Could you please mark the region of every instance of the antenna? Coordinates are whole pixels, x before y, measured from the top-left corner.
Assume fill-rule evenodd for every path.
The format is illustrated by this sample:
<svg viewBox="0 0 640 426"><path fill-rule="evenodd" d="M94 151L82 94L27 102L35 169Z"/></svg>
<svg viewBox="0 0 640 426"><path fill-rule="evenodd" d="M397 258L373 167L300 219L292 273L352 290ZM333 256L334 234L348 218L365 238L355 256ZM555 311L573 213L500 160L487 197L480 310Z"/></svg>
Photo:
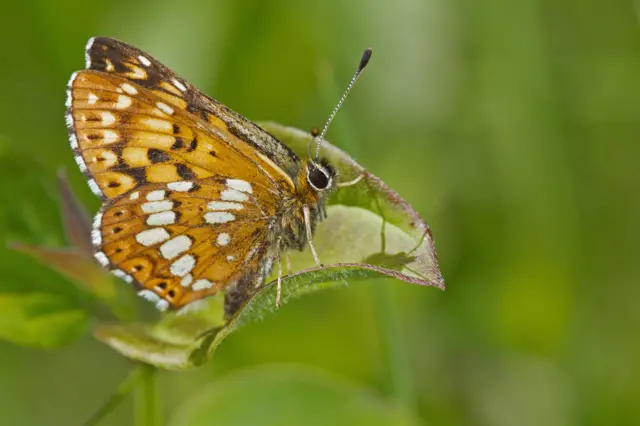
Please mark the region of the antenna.
<svg viewBox="0 0 640 426"><path fill-rule="evenodd" d="M321 145L325 135L333 119L347 97L361 73L367 65L372 55L372 49L367 48L362 55L359 65L355 73L346 89L335 108L333 110L319 135L315 137L316 148L315 159L318 160Z"/></svg>

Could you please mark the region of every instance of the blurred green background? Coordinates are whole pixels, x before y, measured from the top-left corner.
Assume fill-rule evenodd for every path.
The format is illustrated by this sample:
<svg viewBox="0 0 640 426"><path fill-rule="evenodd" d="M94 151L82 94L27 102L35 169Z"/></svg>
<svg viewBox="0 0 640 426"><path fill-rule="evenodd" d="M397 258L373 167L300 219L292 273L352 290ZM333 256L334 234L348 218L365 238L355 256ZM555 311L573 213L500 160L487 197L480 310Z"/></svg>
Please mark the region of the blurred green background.
<svg viewBox="0 0 640 426"><path fill-rule="evenodd" d="M319 293L287 304L277 313L228 337L210 364L190 373L162 373L158 382L165 419L193 418L190 424L298 424L299 415L316 424L526 425L628 425L640 422L640 273L640 209L638 161L640 154L640 26L634 1L495 0L297 1L57 1L4 1L0 18L0 232L4 240L63 246L55 178L58 167L67 167L72 185L91 212L99 207L72 160L63 119L65 86L70 74L84 66L83 47L90 35L109 35L141 47L209 94L253 120L271 120L305 129L322 125L365 47L374 47L373 59L327 136L407 199L432 227L447 292L384 280ZM76 425L89 418L125 377L132 364L88 335L62 350L40 351L0 342L0 423L4 425ZM70 303L79 303L71 284L35 261L3 248L0 254L0 285L5 292L44 288L68 295ZM105 420L103 425L132 425L132 404L130 398Z"/></svg>

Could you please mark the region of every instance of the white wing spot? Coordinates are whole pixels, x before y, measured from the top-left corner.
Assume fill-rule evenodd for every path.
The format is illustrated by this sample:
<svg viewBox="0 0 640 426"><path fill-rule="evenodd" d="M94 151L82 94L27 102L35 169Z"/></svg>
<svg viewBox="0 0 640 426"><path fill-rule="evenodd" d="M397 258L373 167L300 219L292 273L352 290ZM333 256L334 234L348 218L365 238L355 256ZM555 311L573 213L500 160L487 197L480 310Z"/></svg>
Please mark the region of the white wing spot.
<svg viewBox="0 0 640 426"><path fill-rule="evenodd" d="M145 198L149 201L160 201L164 199L165 197L165 191L163 190L155 190L150 192L149 192Z"/></svg>
<svg viewBox="0 0 640 426"><path fill-rule="evenodd" d="M117 101L115 105L115 108L120 109L125 109L131 106L132 102L132 98L126 95L122 94L120 96L119 94Z"/></svg>
<svg viewBox="0 0 640 426"><path fill-rule="evenodd" d="M85 173L88 170L84 160L81 155L76 155L74 158L81 171L81 172Z"/></svg>
<svg viewBox="0 0 640 426"><path fill-rule="evenodd" d="M225 212L209 212L204 215L204 218L207 223L212 224L226 223L235 220L235 216L231 213Z"/></svg>
<svg viewBox="0 0 640 426"><path fill-rule="evenodd" d="M213 287L213 283L210 281L206 279L201 279L192 284L192 289L195 291L199 291L209 289Z"/></svg>
<svg viewBox="0 0 640 426"><path fill-rule="evenodd" d="M65 122L67 127L69 128L73 128L74 124L74 119L71 113L67 113L66 115L65 113Z"/></svg>
<svg viewBox="0 0 640 426"><path fill-rule="evenodd" d="M138 292L138 295L146 300L155 304L156 308L162 311L166 310L170 304L168 302L152 291L147 289L145 289Z"/></svg>
<svg viewBox="0 0 640 426"><path fill-rule="evenodd" d="M139 55L138 58L141 63L145 66L147 66L151 65L151 61L147 58L145 56Z"/></svg>
<svg viewBox="0 0 640 426"><path fill-rule="evenodd" d="M172 211L162 211L162 212L151 214L147 219L146 224L152 226L156 226L174 224L176 219L176 213Z"/></svg>
<svg viewBox="0 0 640 426"><path fill-rule="evenodd" d="M230 255L225 259L230 262L235 260L236 259L235 256Z"/></svg>
<svg viewBox="0 0 640 426"><path fill-rule="evenodd" d="M88 184L91 190L94 194L98 196L102 196L102 192L97 184L94 179L89 179L88 182Z"/></svg>
<svg viewBox="0 0 640 426"><path fill-rule="evenodd" d="M94 217L92 224L92 228L96 229L97 228L101 226L103 213L102 212L98 212Z"/></svg>
<svg viewBox="0 0 640 426"><path fill-rule="evenodd" d="M220 201L212 201L208 203L208 208L211 210L240 210L244 207L243 205L239 203Z"/></svg>
<svg viewBox="0 0 640 426"><path fill-rule="evenodd" d="M235 189L225 189L221 194L221 199L227 201L233 201L244 202L248 200L248 196L243 192L241 192Z"/></svg>
<svg viewBox="0 0 640 426"><path fill-rule="evenodd" d="M109 261L105 253L100 251L95 253L94 256L99 263L104 267L108 266L109 265Z"/></svg>
<svg viewBox="0 0 640 426"><path fill-rule="evenodd" d="M115 123L116 121L116 117L110 112L105 111L101 113L102 121L102 126L109 126Z"/></svg>
<svg viewBox="0 0 640 426"><path fill-rule="evenodd" d="M91 232L91 240L93 245L97 247L98 245L99 247L102 243L101 229L93 229Z"/></svg>
<svg viewBox="0 0 640 426"><path fill-rule="evenodd" d="M150 290L146 289L145 289L138 292L138 295L143 298L149 301L154 303L160 300L160 296Z"/></svg>
<svg viewBox="0 0 640 426"><path fill-rule="evenodd" d="M231 239L229 234L227 233L220 233L218 236L216 241L219 246L225 246L229 243Z"/></svg>
<svg viewBox="0 0 640 426"><path fill-rule="evenodd" d="M163 299L161 299L157 301L155 305L158 310L162 311L166 311L169 306L169 302Z"/></svg>
<svg viewBox="0 0 640 426"><path fill-rule="evenodd" d="M88 102L87 100L88 105L95 105L99 99L98 96L93 93L89 93L88 98Z"/></svg>
<svg viewBox="0 0 640 426"><path fill-rule="evenodd" d="M131 66L132 72L128 73L127 75L131 78L138 80L146 79L147 78L147 74L145 70L139 67L135 66Z"/></svg>
<svg viewBox="0 0 640 426"><path fill-rule="evenodd" d="M163 201L150 201L142 204L141 208L144 213L155 213L172 209L174 204L171 200L165 200Z"/></svg>
<svg viewBox="0 0 640 426"><path fill-rule="evenodd" d="M117 277L122 279L128 283L132 283L133 282L133 278L129 275L127 274L123 271L119 269L115 269L110 272Z"/></svg>
<svg viewBox="0 0 640 426"><path fill-rule="evenodd" d="M163 257L168 260L172 259L185 252L191 247L192 243L191 239L185 235L180 235L166 242L160 246L160 251Z"/></svg>
<svg viewBox="0 0 640 426"><path fill-rule="evenodd" d="M238 190L243 192L252 193L252 186L247 182L243 180L237 179L227 179L226 182L227 187Z"/></svg>
<svg viewBox="0 0 640 426"><path fill-rule="evenodd" d="M187 254L172 263L170 267L170 271L173 275L177 276L182 277L189 273L195 266L195 259L191 254Z"/></svg>
<svg viewBox="0 0 640 426"><path fill-rule="evenodd" d="M88 41L85 47L85 68L90 68L91 66L91 60L89 54L89 52L95 40L95 37L91 37Z"/></svg>
<svg viewBox="0 0 640 426"><path fill-rule="evenodd" d="M129 199L132 200L137 200L139 197L139 192L137 191L135 192L134 192L130 195Z"/></svg>
<svg viewBox="0 0 640 426"><path fill-rule="evenodd" d="M103 133L103 139L105 144L115 143L118 139L118 134L116 131L110 130L104 130Z"/></svg>
<svg viewBox="0 0 640 426"><path fill-rule="evenodd" d="M76 149L78 148L78 143L77 138L75 134L71 134L70 137L70 144L71 148L75 150Z"/></svg>
<svg viewBox="0 0 640 426"><path fill-rule="evenodd" d="M65 106L68 108L71 108L73 99L72 98L72 93L70 89L67 89L66 94L67 94L65 102Z"/></svg>
<svg viewBox="0 0 640 426"><path fill-rule="evenodd" d="M181 192L187 192L192 189L194 185L193 182L185 181L180 181L178 182L172 182L167 184L167 187L169 190Z"/></svg>
<svg viewBox="0 0 640 426"><path fill-rule="evenodd" d="M174 85L180 90L184 92L188 89L178 80L174 78L173 81Z"/></svg>
<svg viewBox="0 0 640 426"><path fill-rule="evenodd" d="M160 110L169 115L175 114L174 113L174 109L162 102L157 102L156 105Z"/></svg>
<svg viewBox="0 0 640 426"><path fill-rule="evenodd" d="M159 131L173 131L173 124L168 121L154 118L144 118L140 120L140 123L154 130Z"/></svg>
<svg viewBox="0 0 640 426"><path fill-rule="evenodd" d="M184 287L188 287L192 282L193 280L193 276L190 274L188 274L184 276L181 281L181 285Z"/></svg>
<svg viewBox="0 0 640 426"><path fill-rule="evenodd" d="M73 87L73 84L77 76L78 72L73 72L67 84L68 87L71 88ZM70 90L66 93L70 96L71 94Z"/></svg>
<svg viewBox="0 0 640 426"><path fill-rule="evenodd" d="M122 90L130 95L135 95L138 93L137 89L128 83L123 83L119 86Z"/></svg>
<svg viewBox="0 0 640 426"><path fill-rule="evenodd" d="M148 247L167 240L170 236L168 232L163 228L154 228L147 230L143 231L137 234L135 238L137 242L144 246Z"/></svg>

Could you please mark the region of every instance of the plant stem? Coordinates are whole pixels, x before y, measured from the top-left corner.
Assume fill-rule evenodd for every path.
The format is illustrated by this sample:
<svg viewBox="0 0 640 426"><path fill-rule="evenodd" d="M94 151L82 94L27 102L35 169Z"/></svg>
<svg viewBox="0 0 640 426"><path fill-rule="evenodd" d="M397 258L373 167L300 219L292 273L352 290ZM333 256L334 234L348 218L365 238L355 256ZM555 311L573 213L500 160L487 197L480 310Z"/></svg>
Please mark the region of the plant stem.
<svg viewBox="0 0 640 426"><path fill-rule="evenodd" d="M124 381L118 386L117 390L113 393L108 401L83 425L85 426L93 426L97 424L108 414L113 411L132 390L140 380L143 372L141 366L133 369Z"/></svg>
<svg viewBox="0 0 640 426"><path fill-rule="evenodd" d="M158 402L156 378L157 378L157 369L149 365L145 364L140 367L142 374L140 385L136 390L134 401L134 426L160 426L160 412Z"/></svg>

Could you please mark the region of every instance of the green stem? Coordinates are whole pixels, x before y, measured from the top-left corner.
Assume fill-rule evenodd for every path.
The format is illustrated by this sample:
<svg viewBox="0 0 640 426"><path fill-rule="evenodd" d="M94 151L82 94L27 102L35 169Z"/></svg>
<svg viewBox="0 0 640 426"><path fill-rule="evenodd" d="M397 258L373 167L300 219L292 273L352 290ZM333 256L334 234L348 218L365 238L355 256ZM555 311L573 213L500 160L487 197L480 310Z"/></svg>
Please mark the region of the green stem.
<svg viewBox="0 0 640 426"><path fill-rule="evenodd" d="M142 377L143 373L142 368L138 367L131 371L131 372L127 377L118 387L107 402L86 422L85 421L84 426L93 426L97 424L108 414L113 411L132 390L138 383Z"/></svg>
<svg viewBox="0 0 640 426"><path fill-rule="evenodd" d="M157 375L157 369L149 365L145 364L141 366L142 374L140 386L136 389L134 403L134 426L161 426L159 404L158 406L157 385L156 381Z"/></svg>

